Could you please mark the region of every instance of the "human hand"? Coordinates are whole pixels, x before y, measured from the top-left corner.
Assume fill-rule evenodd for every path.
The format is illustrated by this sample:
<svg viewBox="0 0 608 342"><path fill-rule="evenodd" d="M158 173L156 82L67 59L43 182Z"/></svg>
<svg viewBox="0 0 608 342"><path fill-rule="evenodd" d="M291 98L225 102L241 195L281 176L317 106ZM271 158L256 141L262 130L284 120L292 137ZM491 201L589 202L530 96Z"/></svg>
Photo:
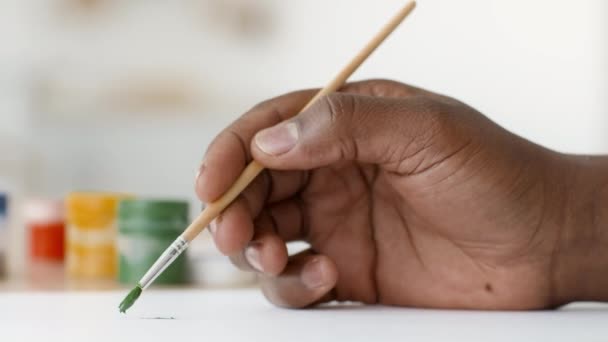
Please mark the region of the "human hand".
<svg viewBox="0 0 608 342"><path fill-rule="evenodd" d="M504 130L475 110L453 99L392 81L374 80L348 84L337 93L323 98L307 110L292 118L317 91L311 90L292 93L265 102L253 108L218 135L208 149L196 183L196 191L202 202L212 202L223 194L253 158L267 167L211 226L216 247L242 269L258 272L263 292L270 301L280 306L303 307L333 300L421 307L496 309L526 309L554 307L570 299L556 282L563 274L558 251L563 247L560 238L569 218L563 215L564 202L570 189L567 181L572 164L568 157L537 146ZM310 249L293 256L287 255L286 242L299 241L310 243Z"/></svg>

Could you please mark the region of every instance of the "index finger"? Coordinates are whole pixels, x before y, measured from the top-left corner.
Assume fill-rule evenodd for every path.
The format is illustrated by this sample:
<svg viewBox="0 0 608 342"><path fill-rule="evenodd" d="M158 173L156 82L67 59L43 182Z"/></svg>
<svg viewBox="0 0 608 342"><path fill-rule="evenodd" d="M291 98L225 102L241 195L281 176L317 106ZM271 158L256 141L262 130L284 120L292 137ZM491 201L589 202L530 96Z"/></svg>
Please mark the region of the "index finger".
<svg viewBox="0 0 608 342"><path fill-rule="evenodd" d="M310 89L289 93L263 102L254 107L221 132L210 145L200 167L195 186L197 195L201 201L208 203L218 199L234 182L248 163L252 160L250 149L250 143L256 133L261 130L275 125L297 114L320 89ZM415 95L425 91L421 89L389 80L367 80L345 84L339 91L382 97L406 97Z"/></svg>
<svg viewBox="0 0 608 342"><path fill-rule="evenodd" d="M262 129L270 127L296 114L314 95L318 90L311 89L289 93L261 103L236 120L219 134L210 145L202 162L196 182L196 193L200 200L207 203L217 200L234 182L248 163L252 160L250 149L250 143L255 134Z"/></svg>

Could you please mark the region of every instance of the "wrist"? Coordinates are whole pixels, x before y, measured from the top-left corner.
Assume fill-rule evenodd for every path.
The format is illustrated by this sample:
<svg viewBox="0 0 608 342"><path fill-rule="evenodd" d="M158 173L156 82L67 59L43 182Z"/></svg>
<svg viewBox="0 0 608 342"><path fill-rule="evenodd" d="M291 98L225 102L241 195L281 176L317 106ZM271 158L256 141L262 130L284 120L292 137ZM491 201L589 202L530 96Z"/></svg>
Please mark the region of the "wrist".
<svg viewBox="0 0 608 342"><path fill-rule="evenodd" d="M564 167L561 177L567 189L563 203L561 215L562 219L554 254L553 281L553 294L555 303L559 305L574 301L608 301L608 157L564 156L565 160Z"/></svg>

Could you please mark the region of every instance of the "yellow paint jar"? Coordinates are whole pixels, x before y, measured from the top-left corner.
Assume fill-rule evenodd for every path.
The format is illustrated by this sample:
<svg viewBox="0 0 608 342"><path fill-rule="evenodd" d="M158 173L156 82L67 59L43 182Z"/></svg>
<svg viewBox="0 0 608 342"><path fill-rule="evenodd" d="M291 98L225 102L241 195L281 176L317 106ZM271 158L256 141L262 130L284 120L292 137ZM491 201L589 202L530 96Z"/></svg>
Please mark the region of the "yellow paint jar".
<svg viewBox="0 0 608 342"><path fill-rule="evenodd" d="M114 278L117 273L117 220L118 204L120 200L130 196L108 193L70 193L66 200L67 215L66 226L67 233L66 244L66 266L68 276L78 278Z"/></svg>

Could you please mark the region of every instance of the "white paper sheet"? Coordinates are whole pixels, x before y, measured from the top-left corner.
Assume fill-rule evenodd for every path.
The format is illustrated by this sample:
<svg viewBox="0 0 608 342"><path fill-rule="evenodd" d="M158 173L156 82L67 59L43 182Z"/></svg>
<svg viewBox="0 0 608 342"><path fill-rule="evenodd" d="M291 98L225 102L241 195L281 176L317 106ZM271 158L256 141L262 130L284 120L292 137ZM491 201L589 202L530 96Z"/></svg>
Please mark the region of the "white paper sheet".
<svg viewBox="0 0 608 342"><path fill-rule="evenodd" d="M450 311L364 306L331 306L308 310L289 310L277 308L267 303L261 294L254 290L147 290L127 315L119 314L117 306L127 291L103 292L57 292L53 293L9 292L0 293L0 341L76 341L187 341L315 341L468 341L608 341L608 304L576 304L557 311L514 312Z"/></svg>

